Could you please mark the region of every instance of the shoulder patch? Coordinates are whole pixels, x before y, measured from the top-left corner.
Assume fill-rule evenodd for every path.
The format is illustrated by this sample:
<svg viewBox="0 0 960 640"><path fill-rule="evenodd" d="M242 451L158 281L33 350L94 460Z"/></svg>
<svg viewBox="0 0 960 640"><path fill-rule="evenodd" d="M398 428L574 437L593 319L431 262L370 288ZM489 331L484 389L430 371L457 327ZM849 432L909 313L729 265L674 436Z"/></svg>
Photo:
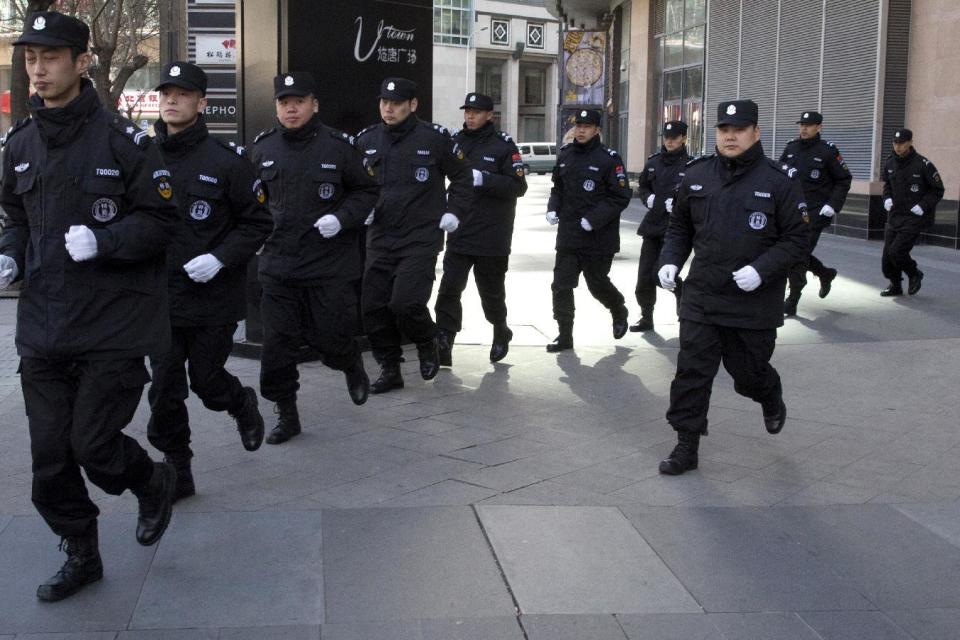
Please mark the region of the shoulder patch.
<svg viewBox="0 0 960 640"><path fill-rule="evenodd" d="M264 138L276 132L276 128L270 128L272 129L265 130L258 133L253 142L255 144Z"/></svg>
<svg viewBox="0 0 960 640"><path fill-rule="evenodd" d="M838 147L831 141L824 141L826 145L827 145L835 149Z"/></svg>
<svg viewBox="0 0 960 640"><path fill-rule="evenodd" d="M245 155L246 151L244 146L238 145L234 142L230 141L228 144L231 150L235 151L237 155L241 156L241 157Z"/></svg>
<svg viewBox="0 0 960 640"><path fill-rule="evenodd" d="M794 144L800 142L801 139L799 138L793 138L787 142L787 145Z"/></svg>
<svg viewBox="0 0 960 640"><path fill-rule="evenodd" d="M613 157L617 157L620 155L617 151L613 149L607 148L606 150L609 155Z"/></svg>
<svg viewBox="0 0 960 640"><path fill-rule="evenodd" d="M146 131L141 129L131 121L119 116L114 116L111 121L113 128L121 134L139 147L144 148L150 143L150 136Z"/></svg>
<svg viewBox="0 0 960 640"><path fill-rule="evenodd" d="M685 166L689 167L704 161L712 159L716 157L716 154L704 154L693 158L688 161Z"/></svg>
<svg viewBox="0 0 960 640"><path fill-rule="evenodd" d="M238 155L242 157L246 156L246 151L245 147L238 145L232 141L228 142L212 136L208 136L212 139L222 148L230 153Z"/></svg>
<svg viewBox="0 0 960 640"><path fill-rule="evenodd" d="M436 131L448 137L450 134L449 130L442 126L434 123L432 123L427 126L429 126Z"/></svg>
<svg viewBox="0 0 960 640"><path fill-rule="evenodd" d="M24 118L17 120L0 139L0 146L4 146L11 137L11 136L31 122L32 116L29 115Z"/></svg>
<svg viewBox="0 0 960 640"><path fill-rule="evenodd" d="M505 141L509 143L514 143L514 139L508 134L506 132L500 131L499 134L501 138Z"/></svg>
<svg viewBox="0 0 960 640"><path fill-rule="evenodd" d="M354 136L355 140L360 138L374 129L379 125L375 124L367 127L363 129Z"/></svg>
<svg viewBox="0 0 960 640"><path fill-rule="evenodd" d="M647 160L651 160L660 155L661 152L658 151L648 156Z"/></svg>
<svg viewBox="0 0 960 640"><path fill-rule="evenodd" d="M770 166L774 168L779 172L787 176L791 179L795 179L798 172L797 169L786 164L782 164L770 158L765 158Z"/></svg>
<svg viewBox="0 0 960 640"><path fill-rule="evenodd" d="M352 146L355 141L355 137L348 134L344 132L331 128L329 130L331 137Z"/></svg>
<svg viewBox="0 0 960 640"><path fill-rule="evenodd" d="M568 148L572 144L571 142L567 142L561 146L561 150Z"/></svg>

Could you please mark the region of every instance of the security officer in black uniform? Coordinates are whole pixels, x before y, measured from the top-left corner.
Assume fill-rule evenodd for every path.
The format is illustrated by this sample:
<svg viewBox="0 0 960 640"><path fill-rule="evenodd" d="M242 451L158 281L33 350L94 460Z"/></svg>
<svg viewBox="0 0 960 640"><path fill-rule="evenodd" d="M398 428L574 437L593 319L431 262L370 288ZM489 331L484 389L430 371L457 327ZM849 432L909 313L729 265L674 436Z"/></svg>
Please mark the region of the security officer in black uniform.
<svg viewBox="0 0 960 640"><path fill-rule="evenodd" d="M675 120L664 123L662 130L663 146L660 151L649 157L638 179L638 191L648 210L636 232L643 237L638 267L638 277L635 291L636 299L641 309L641 319L629 328L633 332L642 332L654 329L653 314L659 282L657 275L659 259L677 187L684 174L685 166L689 158L686 145L688 125L684 122ZM678 309L681 296L682 282L678 280L674 293Z"/></svg>
<svg viewBox="0 0 960 640"><path fill-rule="evenodd" d="M590 293L612 313L614 339L621 339L628 329L628 313L623 296L608 278L613 258L620 248L619 225L621 213L630 202L631 192L622 162L617 152L604 146L601 141L601 112L585 109L575 115L574 141L561 147L553 174L553 181L546 218L551 225L559 224L556 242L556 255L552 288L554 317L558 323L559 336L545 348L552 353L573 348L574 291L582 271Z"/></svg>
<svg viewBox="0 0 960 640"><path fill-rule="evenodd" d="M274 82L278 127L257 135L251 155L264 187L275 226L259 258L259 277L263 287L261 310L264 334L261 365L260 384L262 397L275 402L279 419L267 439L268 444L282 444L302 431L295 397L299 388L297 364L301 343L305 341L321 353L323 364L345 373L349 395L356 405L365 404L369 391L369 382L355 337L359 328L355 284L361 274L360 230L377 197L377 187L371 171L353 147L351 136L323 125L319 118L314 77L305 71L276 75Z"/></svg>
<svg viewBox="0 0 960 640"><path fill-rule="evenodd" d="M452 346L462 321L461 297L472 267L486 320L494 327L489 359L497 363L507 355L512 333L507 324L505 281L511 248L517 201L526 191L527 187L521 156L512 138L507 134L496 130L493 123L494 102L490 96L470 92L461 108L464 112L464 126L453 138L467 158L472 168L474 192L469 218L456 233L448 237L443 263L443 273L435 305L438 330L439 361L442 366L452 366Z"/></svg>
<svg viewBox="0 0 960 640"><path fill-rule="evenodd" d="M784 316L795 316L802 290L806 284L806 271L813 273L820 281L819 297L824 298L829 294L833 281L837 275L837 270L825 266L813 253L823 231L832 224L834 217L842 208L851 185L852 176L839 150L834 143L822 140L821 135L823 118L819 112L805 111L797 122L800 128L800 137L788 142L778 162L789 171L794 171L801 184L809 211L815 212L811 219L809 252L805 260L792 267L788 275L790 290L784 304Z"/></svg>
<svg viewBox="0 0 960 640"><path fill-rule="evenodd" d="M379 200L368 218L367 251L361 303L365 329L375 357L381 367L381 375L371 386L371 393L382 393L405 386L399 367L403 334L417 345L421 378L429 380L435 377L439 369L437 329L427 306L431 295L437 257L443 246L444 232L453 234L469 212L474 189L472 175L463 152L443 127L422 121L414 114L418 106L416 83L404 78L387 78L382 82L379 105L382 122L365 129L356 136L356 144L374 170L381 187ZM450 179L449 189L444 179Z"/></svg>
<svg viewBox="0 0 960 640"><path fill-rule="evenodd" d="M0 202L7 218L0 242L0 289L21 278L24 283L19 301L16 342L21 361L21 383L31 439L34 505L52 530L61 537L68 558L59 572L38 588L37 597L44 601L62 600L104 574L98 547L97 508L89 497L82 474L108 494L119 495L129 488L139 499L138 543L156 544L169 523L176 476L172 465L152 462L144 448L121 431L131 422L149 376L143 358L169 343L169 325L164 274L164 250L176 230L177 216L169 175L147 134L104 108L91 82L83 77L91 61L88 25L64 14L48 11L28 15L23 34L13 45L24 47L27 73L36 92L29 101L30 116L13 127L4 146Z"/></svg>
<svg viewBox="0 0 960 640"><path fill-rule="evenodd" d="M882 261L883 274L891 284L879 294L885 297L902 295L902 276L905 272L908 277L908 295L915 295L921 288L923 273L909 254L921 233L934 224L936 206L943 197L945 189L936 167L925 157L917 153L912 143L913 135L911 129L901 128L894 133L893 152L886 161L884 168L884 208L887 212Z"/></svg>
<svg viewBox="0 0 960 640"><path fill-rule="evenodd" d="M191 468L190 427L185 401L188 395L187 372L191 387L208 409L228 412L236 421L243 445L249 452L258 449L263 439L264 423L257 406L257 393L223 368L231 351L238 322L246 316L245 286L247 265L272 229L272 219L263 204L265 197L254 172L241 147L228 145L210 136L202 114L206 106L207 77L202 69L185 61L166 64L156 90L160 92L160 118L155 125L156 141L170 173L180 209L181 225L167 252L167 276L169 289L172 338L169 351L152 356L153 382L148 394L151 410L147 437L177 469L177 499L194 495L195 489Z"/></svg>
<svg viewBox="0 0 960 640"><path fill-rule="evenodd" d="M663 288L673 289L679 271L693 250L695 259L685 283L680 312L680 350L666 418L678 433L678 444L659 468L662 474L677 475L697 467L700 435L707 433L707 417L712 384L721 362L733 378L737 392L761 404L767 432L778 433L785 424L786 412L779 375L769 362L774 350L777 328L783 324L782 303L788 269L803 258L808 248L808 216L799 182L790 178L780 165L765 156L760 141L757 106L751 99L719 103L717 123L717 155L704 156L689 162L675 201L661 259L660 279Z"/></svg>

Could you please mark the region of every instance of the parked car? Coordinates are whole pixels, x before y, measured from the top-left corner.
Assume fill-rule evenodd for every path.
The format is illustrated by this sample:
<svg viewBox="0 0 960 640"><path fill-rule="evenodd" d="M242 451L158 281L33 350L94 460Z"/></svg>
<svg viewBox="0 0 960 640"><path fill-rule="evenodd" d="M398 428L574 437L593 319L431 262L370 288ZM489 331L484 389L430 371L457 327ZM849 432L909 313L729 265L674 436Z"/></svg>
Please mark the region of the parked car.
<svg viewBox="0 0 960 640"><path fill-rule="evenodd" d="M557 144L550 142L524 142L517 145L522 157L525 171L528 175L532 173L551 173L556 163Z"/></svg>

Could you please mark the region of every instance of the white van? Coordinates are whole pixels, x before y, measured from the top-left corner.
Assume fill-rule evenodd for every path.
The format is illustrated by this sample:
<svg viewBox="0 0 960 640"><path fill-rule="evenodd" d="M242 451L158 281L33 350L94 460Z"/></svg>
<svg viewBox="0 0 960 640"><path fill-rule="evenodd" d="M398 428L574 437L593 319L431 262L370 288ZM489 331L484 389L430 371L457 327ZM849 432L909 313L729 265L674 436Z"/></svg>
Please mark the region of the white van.
<svg viewBox="0 0 960 640"><path fill-rule="evenodd" d="M519 150L521 154L525 171L528 175L532 173L551 173L556 163L557 144L550 142L526 142L517 144Z"/></svg>

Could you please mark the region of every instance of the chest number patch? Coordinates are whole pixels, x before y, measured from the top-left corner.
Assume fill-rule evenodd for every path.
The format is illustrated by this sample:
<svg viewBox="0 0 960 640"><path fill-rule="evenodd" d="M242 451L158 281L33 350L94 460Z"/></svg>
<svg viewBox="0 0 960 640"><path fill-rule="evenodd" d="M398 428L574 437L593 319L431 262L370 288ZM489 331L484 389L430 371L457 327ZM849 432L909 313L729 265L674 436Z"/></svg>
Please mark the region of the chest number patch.
<svg viewBox="0 0 960 640"><path fill-rule="evenodd" d="M761 212L754 212L749 215L748 223L751 228L756 230L760 230L766 227L767 223L767 217L765 213Z"/></svg>
<svg viewBox="0 0 960 640"><path fill-rule="evenodd" d="M202 200L198 200L193 203L190 208L189 213L192 219L199 221L207 219L210 215L211 211L211 207L209 203Z"/></svg>
<svg viewBox="0 0 960 640"><path fill-rule="evenodd" d="M100 198L94 202L92 209L92 214L95 220L102 223L108 222L116 216L118 210L117 205L111 198Z"/></svg>

